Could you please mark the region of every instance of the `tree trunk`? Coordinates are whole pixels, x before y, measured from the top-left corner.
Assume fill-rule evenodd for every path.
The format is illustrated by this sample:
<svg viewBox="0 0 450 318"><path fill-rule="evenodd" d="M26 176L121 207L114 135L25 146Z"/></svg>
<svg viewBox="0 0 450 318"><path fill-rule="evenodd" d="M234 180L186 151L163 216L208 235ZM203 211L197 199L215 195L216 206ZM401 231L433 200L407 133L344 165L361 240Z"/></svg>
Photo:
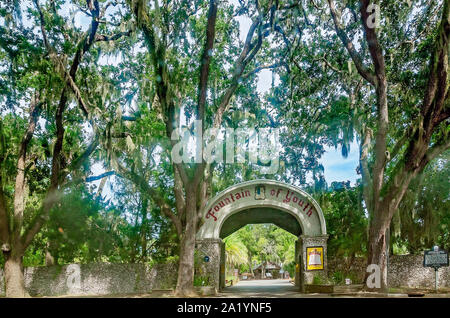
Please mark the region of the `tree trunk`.
<svg viewBox="0 0 450 318"><path fill-rule="evenodd" d="M195 239L195 235L188 235L186 231L181 240L180 255L178 274L176 293L177 296L193 296L194 292L193 288L194 276L194 261Z"/></svg>
<svg viewBox="0 0 450 318"><path fill-rule="evenodd" d="M147 261L147 240L148 220L147 212L148 210L148 199L143 197L142 202L142 219L140 235L141 235L142 256L143 263Z"/></svg>
<svg viewBox="0 0 450 318"><path fill-rule="evenodd" d="M197 216L196 199L197 196L191 193L187 192L186 199L186 227L180 241L180 254L176 294L178 296L194 296L195 294L193 286L194 280L194 254L195 248L196 226L196 214Z"/></svg>
<svg viewBox="0 0 450 318"><path fill-rule="evenodd" d="M263 279L265 278L266 270L265 271L266 267L266 262L265 260L262 264L261 278Z"/></svg>
<svg viewBox="0 0 450 318"><path fill-rule="evenodd" d="M52 266L56 264L57 262L57 257L56 257L50 252L52 244L50 243L52 242L47 242L46 246L45 257L45 266Z"/></svg>
<svg viewBox="0 0 450 318"><path fill-rule="evenodd" d="M4 269L5 280L6 290L6 297L15 298L21 298L30 297L28 293L25 288L24 282L24 278L22 262L22 257L6 255L10 253L4 253L5 262Z"/></svg>
<svg viewBox="0 0 450 318"><path fill-rule="evenodd" d="M252 275L253 279L254 277L254 272L252 266L252 255L250 251L248 253L248 259L249 271Z"/></svg>
<svg viewBox="0 0 450 318"><path fill-rule="evenodd" d="M382 224L378 220L374 220L375 224L370 227L369 238L368 254L367 265L369 266L373 264L379 266L380 273L380 284L379 288L370 288L367 281L369 277L374 272L366 272L365 279L365 288L369 291L383 292L383 293L388 291L387 278L387 258L386 251L387 253L386 242L387 244L386 235L386 230L382 226L376 224Z"/></svg>
<svg viewBox="0 0 450 318"><path fill-rule="evenodd" d="M45 266L51 266L55 265L55 259L49 251L47 249L45 257Z"/></svg>

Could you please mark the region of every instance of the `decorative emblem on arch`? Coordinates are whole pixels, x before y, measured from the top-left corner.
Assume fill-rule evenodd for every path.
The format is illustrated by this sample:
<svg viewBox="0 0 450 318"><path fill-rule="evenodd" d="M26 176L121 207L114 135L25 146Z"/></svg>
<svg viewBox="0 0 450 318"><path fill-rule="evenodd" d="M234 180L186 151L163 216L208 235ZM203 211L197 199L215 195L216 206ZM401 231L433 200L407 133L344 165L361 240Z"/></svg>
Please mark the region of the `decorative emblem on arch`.
<svg viewBox="0 0 450 318"><path fill-rule="evenodd" d="M263 185L258 185L256 186L255 187L255 200L264 200L265 198L265 186Z"/></svg>

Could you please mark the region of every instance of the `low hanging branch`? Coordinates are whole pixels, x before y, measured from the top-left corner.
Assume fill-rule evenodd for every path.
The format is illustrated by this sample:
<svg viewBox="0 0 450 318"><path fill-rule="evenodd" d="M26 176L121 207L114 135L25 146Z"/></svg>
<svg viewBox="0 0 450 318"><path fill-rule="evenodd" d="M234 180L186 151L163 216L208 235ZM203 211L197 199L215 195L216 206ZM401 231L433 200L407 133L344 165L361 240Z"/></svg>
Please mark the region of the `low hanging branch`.
<svg viewBox="0 0 450 318"><path fill-rule="evenodd" d="M114 165L116 165L120 174L120 176L129 180L139 187L141 191L150 197L159 205L163 214L167 216L172 222L176 230L178 235L181 236L182 232L182 218L173 212L170 204L168 204L160 193L149 185L147 180L142 176L132 171L127 169L122 165L118 162Z"/></svg>
<svg viewBox="0 0 450 318"><path fill-rule="evenodd" d="M94 139L84 152L70 164L67 171L61 171L62 167L60 162L61 156L63 137L64 139L63 114L68 100L67 95L66 88L63 88L59 105L56 112L57 138L54 148L53 155L51 182L47 195L43 202L41 210L35 217L20 239L25 249L32 241L34 237L41 229L48 218L48 214L53 205L56 203L60 196L58 189L63 184L66 186L73 184L75 179L67 183L66 178L70 171L76 171L86 161L99 144L99 137L100 133L89 109L91 109L84 100L80 90L75 82L75 76L82 58L95 41L99 22L98 16L100 11L98 1L86 0L87 4L92 16L91 28L84 35L76 53L69 71L67 71L64 63L50 43L45 30L45 22L43 13L39 5L38 0L33 0L38 11L41 24L41 30L45 46L51 59L55 64L56 69L64 79L67 86L73 93L83 114L89 121L94 131ZM119 38L125 34L120 34L113 38Z"/></svg>
<svg viewBox="0 0 450 318"><path fill-rule="evenodd" d="M115 171L110 171L103 173L99 175L95 176L86 177L85 181L87 182L91 182L95 181L100 180L109 176L112 176L117 175Z"/></svg>
<svg viewBox="0 0 450 318"><path fill-rule="evenodd" d="M273 63L275 64L265 65L259 66L254 69L251 71L247 73L242 76L242 79L246 79L251 76L261 71L261 70L268 69L274 69L280 66L282 64L280 63Z"/></svg>
<svg viewBox="0 0 450 318"><path fill-rule="evenodd" d="M341 22L340 23L341 17L341 13L336 7L334 0L328 0L329 6L336 31L339 37L343 43L352 59L358 71L362 77L368 81L371 85L376 86L376 78L372 73L363 63L362 59L359 54L356 50L352 42L348 37Z"/></svg>
<svg viewBox="0 0 450 318"><path fill-rule="evenodd" d="M19 238L23 222L23 215L25 207L24 190L25 192L25 167L28 147L33 136L40 113L42 104L39 100L39 96L38 94L33 97L33 100L30 109L30 115L28 127L20 144L19 153L17 164L17 173L15 181L14 198L14 208L13 231L13 235L12 239L15 241L18 236Z"/></svg>
<svg viewBox="0 0 450 318"><path fill-rule="evenodd" d="M120 32L113 35L108 35L96 34L95 39L96 42L107 42L114 41L126 36L130 36L132 33L132 31L130 30L125 32Z"/></svg>

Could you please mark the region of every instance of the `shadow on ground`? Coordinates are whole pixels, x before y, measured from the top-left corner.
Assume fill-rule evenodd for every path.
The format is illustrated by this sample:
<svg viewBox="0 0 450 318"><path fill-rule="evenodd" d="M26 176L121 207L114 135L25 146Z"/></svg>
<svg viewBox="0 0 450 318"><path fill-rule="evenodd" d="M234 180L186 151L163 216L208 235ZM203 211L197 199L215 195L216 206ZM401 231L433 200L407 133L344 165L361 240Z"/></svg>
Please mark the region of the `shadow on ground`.
<svg viewBox="0 0 450 318"><path fill-rule="evenodd" d="M240 281L235 286L227 287L216 296L219 297L272 297L276 298L280 297L285 298L294 297L298 297L300 294L298 287L294 286L289 280L277 280L258 280Z"/></svg>

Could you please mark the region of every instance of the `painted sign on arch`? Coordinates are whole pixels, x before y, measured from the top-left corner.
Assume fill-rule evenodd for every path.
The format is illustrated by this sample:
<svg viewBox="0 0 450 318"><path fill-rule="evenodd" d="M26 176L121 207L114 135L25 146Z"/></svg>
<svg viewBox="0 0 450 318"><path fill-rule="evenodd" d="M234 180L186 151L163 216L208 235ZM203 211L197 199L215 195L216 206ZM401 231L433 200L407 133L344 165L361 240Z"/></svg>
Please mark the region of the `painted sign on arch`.
<svg viewBox="0 0 450 318"><path fill-rule="evenodd" d="M307 217L311 217L315 210L314 206L309 201L309 200L300 194L292 190L279 187L268 187L265 185L257 185L250 187L236 190L226 194L214 202L214 203L207 211L205 215L206 219L211 219L216 222L218 220L218 216L222 209L231 204L246 201L258 201L260 202L267 199L274 200L291 205L296 208L304 212Z"/></svg>

